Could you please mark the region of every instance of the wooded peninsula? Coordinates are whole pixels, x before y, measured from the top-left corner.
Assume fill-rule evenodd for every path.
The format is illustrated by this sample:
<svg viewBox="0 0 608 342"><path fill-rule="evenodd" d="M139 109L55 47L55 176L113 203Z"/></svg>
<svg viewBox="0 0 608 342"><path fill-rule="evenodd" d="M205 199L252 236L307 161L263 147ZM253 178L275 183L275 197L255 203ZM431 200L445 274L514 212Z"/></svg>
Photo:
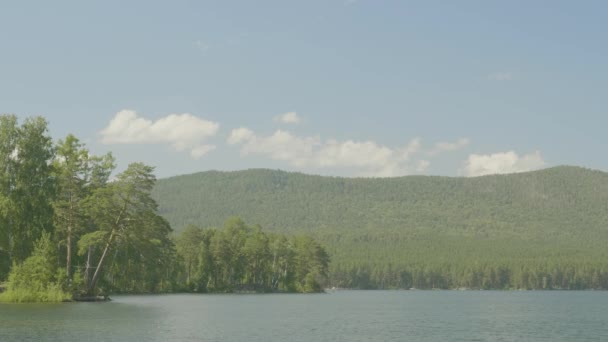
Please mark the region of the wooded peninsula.
<svg viewBox="0 0 608 342"><path fill-rule="evenodd" d="M54 302L72 300L92 300L113 293L222 292L252 291L257 292L319 292L327 275L329 256L323 247L309 236L266 233L259 225L249 226L239 218L230 218L219 228L202 229L191 225L179 235L174 234L168 222L158 214L158 206L151 194L156 181L152 167L139 163L131 163L127 169L112 177L115 166L113 155L93 156L73 134L55 144L49 135L46 120L40 117L28 118L20 126L15 115L1 115L0 123L0 283L6 280L0 301L21 302Z"/></svg>

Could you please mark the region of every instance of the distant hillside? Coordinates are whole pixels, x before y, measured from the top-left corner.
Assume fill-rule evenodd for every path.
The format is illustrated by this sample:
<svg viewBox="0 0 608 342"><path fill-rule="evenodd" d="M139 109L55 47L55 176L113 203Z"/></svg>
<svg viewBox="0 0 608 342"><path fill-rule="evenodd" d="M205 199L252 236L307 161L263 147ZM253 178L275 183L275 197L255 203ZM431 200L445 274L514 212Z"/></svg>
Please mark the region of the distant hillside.
<svg viewBox="0 0 608 342"><path fill-rule="evenodd" d="M557 167L540 171L507 175L496 175L473 178L455 178L428 176L409 176L397 178L360 179L316 176L263 169L231 172L210 171L158 180L154 193L163 214L178 231L188 224L207 226L220 226L228 216L241 216L246 222L258 223L270 230L307 232L368 230L373 232L390 231L432 231L459 235L514 236L578 235L584 232L603 232L608 230L608 173L573 167Z"/></svg>
<svg viewBox="0 0 608 342"><path fill-rule="evenodd" d="M572 260L605 260L604 246L608 243L608 173L575 167L563 166L527 173L466 178L426 176L412 176L379 179L326 177L262 169L231 172L210 171L159 180L154 192L162 213L178 232L190 223L203 227L220 226L227 217L238 216L253 224L259 224L271 231L293 233L309 233L321 237L333 252L336 268L359 268L364 264L379 266L409 265L431 259L451 263L460 258L468 260L503 260L525 258L536 261L550 257Z"/></svg>

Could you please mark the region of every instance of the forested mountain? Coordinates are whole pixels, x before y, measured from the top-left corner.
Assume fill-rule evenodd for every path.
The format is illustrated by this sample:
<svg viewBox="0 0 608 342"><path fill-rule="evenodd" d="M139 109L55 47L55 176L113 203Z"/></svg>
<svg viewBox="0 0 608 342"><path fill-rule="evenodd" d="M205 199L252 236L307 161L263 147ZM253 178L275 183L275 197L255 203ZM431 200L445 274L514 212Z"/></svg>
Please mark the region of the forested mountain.
<svg viewBox="0 0 608 342"><path fill-rule="evenodd" d="M527 173L466 178L415 176L375 179L326 177L268 170L253 170L230 172L211 171L159 180L153 191L153 197L158 201L161 214L179 231L189 224L205 227L219 227L228 216L239 216L248 222L261 225L270 231L292 234L304 232L313 234L326 244L331 255L330 277L332 285L364 288L387 287L582 288L608 288L608 254L605 247L608 242L608 173L575 167L563 166Z"/></svg>
<svg viewBox="0 0 608 342"><path fill-rule="evenodd" d="M245 221L258 223L269 229L281 231L348 232L356 232L378 236L389 234L432 232L461 236L534 238L551 236L574 237L584 232L592 234L608 234L608 173L564 166L534 172L506 175L496 175L473 178L456 178L428 176L410 176L397 178L361 179L316 176L269 170L253 170L230 172L211 171L159 180L152 194L159 204L161 214L179 231L188 224L219 226L229 216L241 216Z"/></svg>

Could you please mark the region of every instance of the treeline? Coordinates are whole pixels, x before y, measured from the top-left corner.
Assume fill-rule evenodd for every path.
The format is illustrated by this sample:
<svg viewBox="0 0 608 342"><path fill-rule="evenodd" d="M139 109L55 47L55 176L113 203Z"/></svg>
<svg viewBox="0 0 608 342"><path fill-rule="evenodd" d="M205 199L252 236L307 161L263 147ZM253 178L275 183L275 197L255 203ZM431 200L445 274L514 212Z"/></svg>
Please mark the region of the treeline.
<svg viewBox="0 0 608 342"><path fill-rule="evenodd" d="M307 232L324 243L332 257L327 286L368 289L402 288L545 289L608 289L608 206L608 173L575 167L557 167L529 173L466 178L416 176L385 179L356 179L315 176L271 170L255 170L228 172L211 171L160 180L153 192L160 205L160 211L178 231L191 222L213 227L223 216L237 213L247 221L258 222L273 233Z"/></svg>
<svg viewBox="0 0 608 342"><path fill-rule="evenodd" d="M589 289L608 290L608 271L604 265L595 263L581 264L557 264L549 262L545 264L509 265L484 264L458 265L451 264L439 265L415 265L398 269L391 265L377 267L364 265L347 267L343 268L339 267L332 272L329 283L337 287L364 289L474 289L497 290L582 290Z"/></svg>
<svg viewBox="0 0 608 342"><path fill-rule="evenodd" d="M587 263L558 263L550 261L545 262L509 263L484 263L474 262L462 265L447 263L440 265L424 264L396 267L390 264L386 265L376 265L338 266L332 271L329 283L338 287L362 289L468 289L505 290L512 289L535 290L576 290L591 289L604 290L608 289L608 269L605 264L591 261Z"/></svg>
<svg viewBox="0 0 608 342"><path fill-rule="evenodd" d="M319 282L327 275L327 253L311 238L291 238L263 233L259 227L249 228L240 220L229 221L225 229L201 231L199 241L189 229L189 238L179 237L178 252L173 232L168 222L158 214L158 205L151 195L156 180L152 167L134 162L110 180L115 168L113 155L94 156L73 134L55 144L49 135L46 121L42 118L28 118L20 126L15 115L0 115L0 281L1 301L56 301L93 298L115 292L142 292L153 293L185 290L208 291L233 291L245 289L256 291L288 291L307 292L320 290ZM182 247L190 237L195 238L196 244L190 243L189 251L197 249L196 262ZM186 259L188 263L187 277L184 272Z"/></svg>
<svg viewBox="0 0 608 342"><path fill-rule="evenodd" d="M264 233L260 226L249 227L240 219L234 218L227 221L222 229L202 229L191 225L177 237L177 250L180 261L184 266L179 279L190 291L201 292L221 292L244 291L267 292L317 292L322 291L321 285L327 276L329 257L326 251L318 242L307 236L296 236L288 237L284 235Z"/></svg>
<svg viewBox="0 0 608 342"><path fill-rule="evenodd" d="M605 247L605 240L592 241L578 240L562 241L548 237L543 240L472 238L429 234L406 238L393 234L363 241L356 236L326 234L319 238L327 244L332 257L329 282L330 286L366 289L414 288L423 289L454 289L458 288L481 289L608 289L608 251Z"/></svg>

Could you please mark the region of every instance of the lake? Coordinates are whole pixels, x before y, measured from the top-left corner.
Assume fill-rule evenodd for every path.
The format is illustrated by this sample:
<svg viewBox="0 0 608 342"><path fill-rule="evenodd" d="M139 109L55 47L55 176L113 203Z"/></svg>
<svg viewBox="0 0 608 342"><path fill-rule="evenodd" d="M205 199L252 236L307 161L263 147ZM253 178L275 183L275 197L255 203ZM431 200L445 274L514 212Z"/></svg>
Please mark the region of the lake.
<svg viewBox="0 0 608 342"><path fill-rule="evenodd" d="M594 291L575 292L559 291L502 292L498 291L337 291L324 294L210 295L183 294L148 296L114 296L112 302L96 303L34 304L0 304L0 341L243 341L608 341L608 292Z"/></svg>

